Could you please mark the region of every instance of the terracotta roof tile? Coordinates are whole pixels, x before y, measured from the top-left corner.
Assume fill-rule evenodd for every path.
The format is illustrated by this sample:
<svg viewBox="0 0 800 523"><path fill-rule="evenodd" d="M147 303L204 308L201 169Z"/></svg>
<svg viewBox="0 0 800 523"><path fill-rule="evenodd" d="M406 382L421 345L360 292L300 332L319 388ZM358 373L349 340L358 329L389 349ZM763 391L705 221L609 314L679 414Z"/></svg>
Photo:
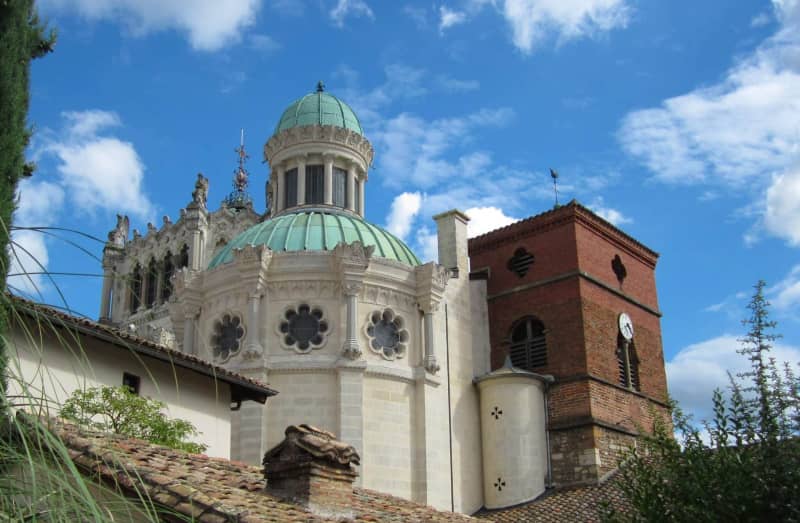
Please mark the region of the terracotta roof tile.
<svg viewBox="0 0 800 523"><path fill-rule="evenodd" d="M258 380L236 373L197 357L156 343L120 329L66 313L44 305L33 302L17 296L6 294L14 303L13 311L36 318L47 317L54 327L74 328L89 335L102 339L113 344L133 351L141 355L168 361L177 366L187 368L230 384L244 392L247 398L263 403L267 397L277 394L277 392Z"/></svg>
<svg viewBox="0 0 800 523"><path fill-rule="evenodd" d="M273 521L286 522L292 521L321 522L330 520L313 514L303 507L274 497L265 492L262 468L237 462L174 450L123 436L89 432L62 421L52 421L51 428L64 442L73 461L86 472L98 476L105 482L130 490L135 488L161 505L202 522L231 521L260 523ZM477 520L464 515L441 511L390 495L356 487L354 491L354 522L402 522L465 523Z"/></svg>
<svg viewBox="0 0 800 523"><path fill-rule="evenodd" d="M486 519L499 523L538 523L599 522L603 503L606 502L620 514L631 514L631 507L616 482L616 475L613 475L603 483L596 485L559 489L547 493L531 502L504 509L494 510L483 510L476 514L477 518Z"/></svg>

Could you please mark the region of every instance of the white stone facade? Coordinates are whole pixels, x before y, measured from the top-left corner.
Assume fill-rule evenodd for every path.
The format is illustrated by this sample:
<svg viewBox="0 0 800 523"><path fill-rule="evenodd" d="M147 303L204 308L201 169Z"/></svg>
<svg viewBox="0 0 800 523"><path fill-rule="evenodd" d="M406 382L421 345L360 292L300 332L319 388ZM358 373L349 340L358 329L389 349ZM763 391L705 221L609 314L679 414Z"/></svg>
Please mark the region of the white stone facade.
<svg viewBox="0 0 800 523"><path fill-rule="evenodd" d="M131 323L147 333L162 328L180 350L265 382L280 393L266 407L248 402L233 416L230 445L232 458L258 464L267 450L283 440L287 425L306 423L331 431L356 448L361 456L360 485L444 509L472 513L486 504L481 439L481 403L473 380L489 371L489 347L486 281L470 281L465 215L456 210L437 216L440 263L414 265L376 255L373 247L357 241L310 250L300 249L271 250L267 244L246 244L232 251L232 261L207 266L217 248L255 223L313 209L362 219L365 208L365 184L374 153L371 145L359 132L331 125L306 125L281 131L268 140L263 150L272 172L265 188L270 208L261 219L250 209L236 213L224 208L209 214L205 207L205 186L199 178L194 197L179 221L128 242L124 225L111 233L104 262L111 291L105 290L101 318L120 325ZM169 299L150 308L145 304L132 312L129 281L134 267L181 250L188 245L189 259L174 271ZM321 191L306 189L306 169L312 167L323 179ZM305 337L302 327L316 330Z"/></svg>

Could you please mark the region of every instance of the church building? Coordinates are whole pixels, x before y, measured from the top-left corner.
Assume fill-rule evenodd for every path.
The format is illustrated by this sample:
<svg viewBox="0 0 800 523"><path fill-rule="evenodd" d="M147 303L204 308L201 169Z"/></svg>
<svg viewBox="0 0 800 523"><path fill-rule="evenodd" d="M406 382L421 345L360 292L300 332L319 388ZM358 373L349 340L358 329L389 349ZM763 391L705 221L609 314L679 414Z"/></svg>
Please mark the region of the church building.
<svg viewBox="0 0 800 523"><path fill-rule="evenodd" d="M306 423L334 433L361 455L358 485L439 508L465 513L512 506L535 499L550 487L598 483L615 469L624 450L666 409L666 385L655 280L656 253L574 201L476 238L467 239L468 217L457 209L437 215L438 261L422 260L401 239L365 220L368 178L375 153L351 107L319 87L287 106L263 148L270 175L265 187L268 208L261 214L248 197L243 147L233 191L215 211L208 206L208 181L199 174L190 201L178 218L130 235L127 217L119 217L104 250L100 320L263 383L280 392L265 405L247 401L232 416L230 458L256 464L283 439L285 427Z"/></svg>

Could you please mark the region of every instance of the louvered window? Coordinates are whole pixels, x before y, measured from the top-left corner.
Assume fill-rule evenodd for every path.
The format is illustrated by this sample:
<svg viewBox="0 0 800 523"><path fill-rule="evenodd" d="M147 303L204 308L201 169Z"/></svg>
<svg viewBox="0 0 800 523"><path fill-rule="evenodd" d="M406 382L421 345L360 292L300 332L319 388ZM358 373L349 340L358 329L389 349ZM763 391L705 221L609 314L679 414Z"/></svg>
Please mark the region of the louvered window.
<svg viewBox="0 0 800 523"><path fill-rule="evenodd" d="M346 208L347 204L346 195L347 171L334 167L333 170L333 205L342 208Z"/></svg>
<svg viewBox="0 0 800 523"><path fill-rule="evenodd" d="M513 328L511 334L510 356L513 366L526 370L532 370L536 368L545 366L547 363L547 351L544 326L538 319L530 317L519 321Z"/></svg>
<svg viewBox="0 0 800 523"><path fill-rule="evenodd" d="M639 362L634 342L626 340L620 336L618 340L618 346L616 351L618 366L619 378L619 382L623 387L630 388L637 391L641 390L640 386L639 371Z"/></svg>
<svg viewBox="0 0 800 523"><path fill-rule="evenodd" d="M287 208L297 206L297 168L286 170L284 178L284 207Z"/></svg>
<svg viewBox="0 0 800 523"><path fill-rule="evenodd" d="M308 204L320 204L324 202L324 165L308 165L306 168L305 203Z"/></svg>

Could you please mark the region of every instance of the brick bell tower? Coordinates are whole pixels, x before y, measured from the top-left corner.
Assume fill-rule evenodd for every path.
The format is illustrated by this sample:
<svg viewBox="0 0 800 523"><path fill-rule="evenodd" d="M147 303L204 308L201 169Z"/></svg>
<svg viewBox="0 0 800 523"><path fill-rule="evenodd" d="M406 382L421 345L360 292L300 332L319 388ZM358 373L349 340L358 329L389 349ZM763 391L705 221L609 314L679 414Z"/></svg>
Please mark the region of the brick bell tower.
<svg viewBox="0 0 800 523"><path fill-rule="evenodd" d="M548 389L548 415L547 426L550 448L552 486L593 483L615 469L624 450L633 443L641 430L649 430L654 415L665 415L667 393L655 275L658 254L573 200L568 204L469 240L472 279L487 279L487 292L492 370L501 366L508 355L514 366L556 378Z"/></svg>

